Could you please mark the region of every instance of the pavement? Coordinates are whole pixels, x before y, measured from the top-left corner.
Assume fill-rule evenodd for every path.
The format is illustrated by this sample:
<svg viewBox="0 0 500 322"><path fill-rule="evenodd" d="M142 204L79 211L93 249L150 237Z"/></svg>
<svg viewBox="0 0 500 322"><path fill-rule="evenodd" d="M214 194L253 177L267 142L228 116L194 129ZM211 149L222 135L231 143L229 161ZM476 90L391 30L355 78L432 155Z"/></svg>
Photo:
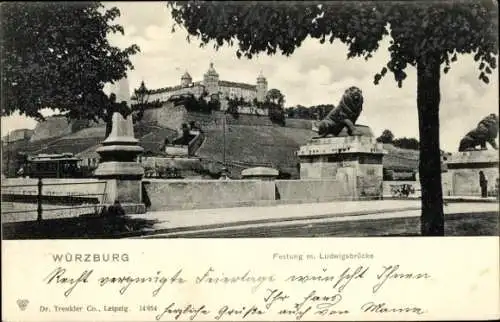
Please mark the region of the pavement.
<svg viewBox="0 0 500 322"><path fill-rule="evenodd" d="M475 202L486 203L484 202L498 203L498 199L495 197L487 197L485 198L477 196L444 196L443 199L446 202L465 202L470 203ZM401 198L392 196L393 195L384 195L384 200L401 200ZM407 200L420 200L420 196L409 196L404 198Z"/></svg>
<svg viewBox="0 0 500 322"><path fill-rule="evenodd" d="M375 201L351 201L299 204L289 204L270 206L206 209L161 211L157 212L151 212L144 214L126 216L132 220L144 220L151 223L148 228L136 229L125 237L154 235L158 237L163 236L170 236L191 231L222 231L228 229L245 229L259 227L267 227L314 223L321 222L331 222L386 219L420 217L421 200L377 200ZM444 208L445 215L470 213L499 212L499 203L462 199L456 198L459 202L446 202Z"/></svg>

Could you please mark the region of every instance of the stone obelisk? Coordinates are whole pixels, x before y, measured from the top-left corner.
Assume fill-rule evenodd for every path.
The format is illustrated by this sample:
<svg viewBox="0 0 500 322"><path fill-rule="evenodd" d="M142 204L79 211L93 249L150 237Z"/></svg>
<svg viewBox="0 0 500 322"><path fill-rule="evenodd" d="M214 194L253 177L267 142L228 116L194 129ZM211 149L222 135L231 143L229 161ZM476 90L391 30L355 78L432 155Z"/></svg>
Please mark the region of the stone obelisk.
<svg viewBox="0 0 500 322"><path fill-rule="evenodd" d="M141 187L144 170L141 164L137 162L137 157L144 149L138 145L138 141L134 136L132 116L130 113L126 118L116 111L112 117L112 130L108 137L103 141L101 146L96 151L100 156L100 162L98 167L94 173L95 177L107 181L106 189L107 203L113 203L116 199L121 203L127 214L132 213L145 213L145 207L142 201L142 187ZM111 93L115 93L117 102L126 102L129 108L131 99L128 78L124 78L113 85Z"/></svg>

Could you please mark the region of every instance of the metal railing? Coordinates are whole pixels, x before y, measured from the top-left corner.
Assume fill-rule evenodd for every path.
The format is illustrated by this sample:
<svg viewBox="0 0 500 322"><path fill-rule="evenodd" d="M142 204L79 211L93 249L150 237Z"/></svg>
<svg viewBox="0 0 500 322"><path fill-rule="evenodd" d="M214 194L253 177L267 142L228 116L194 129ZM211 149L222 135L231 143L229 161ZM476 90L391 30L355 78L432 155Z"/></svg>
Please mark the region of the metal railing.
<svg viewBox="0 0 500 322"><path fill-rule="evenodd" d="M22 184L2 185L2 206L1 215L8 215L24 214L37 212L37 221L42 221L44 218L43 213L53 213L62 211L68 213L63 217L73 217L72 215L80 212L79 215L88 214L98 214L106 202L106 181L84 182L57 182L49 183L43 182L42 178L38 178L37 184ZM44 192L44 187L51 186L97 185L95 184L103 185L103 188L98 192L81 193L81 192L48 191ZM18 208L24 208L19 205L36 205L36 207L25 207L25 209L21 209L5 210L7 202L13 202L12 208L16 208L15 203ZM8 188L26 188L26 190L11 190ZM84 209L90 209L86 212ZM52 205L47 207L44 205ZM30 189L36 187L36 189Z"/></svg>

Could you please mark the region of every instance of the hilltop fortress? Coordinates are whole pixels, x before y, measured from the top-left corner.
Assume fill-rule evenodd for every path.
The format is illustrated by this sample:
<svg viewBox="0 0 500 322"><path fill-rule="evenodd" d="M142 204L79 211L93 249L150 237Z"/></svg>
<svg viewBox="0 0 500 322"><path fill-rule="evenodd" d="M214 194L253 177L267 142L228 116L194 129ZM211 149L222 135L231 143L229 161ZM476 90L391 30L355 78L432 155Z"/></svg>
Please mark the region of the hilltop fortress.
<svg viewBox="0 0 500 322"><path fill-rule="evenodd" d="M210 63L210 67L203 77L203 81L197 81L193 82L191 75L186 71L180 80L180 85L178 85L151 90L149 98L150 101L158 100L164 102L168 101L169 98L174 95L192 94L196 97L200 97L205 92L211 97L215 96L221 103L221 110L227 110L227 98L232 99L237 99L242 98L248 102L252 102L256 99L259 103L265 100L268 89L268 84L266 78L260 73L255 84L251 84L245 83L220 80L219 75L215 69L213 63Z"/></svg>
<svg viewBox="0 0 500 322"><path fill-rule="evenodd" d="M258 76L256 84L239 83L221 80L212 63L204 76L203 81L195 82L187 72L180 78L180 85L152 90L148 99L162 101L161 106L146 109L141 120L134 125L134 135L144 149L144 157L154 157L165 153L165 142L172 142L179 136L181 125L193 122L203 130L204 139L191 154L200 160L202 169L195 174L200 176L219 172L222 167L228 168L233 177L239 177L243 169L254 167L271 167L279 170L282 175L294 178L299 178L299 160L297 151L315 135L311 119L299 119L289 118L284 125L274 123L266 113L256 107L256 103L265 101L268 90L268 84L262 73ZM20 167L13 161L18 152L30 154L71 153L82 160L82 165L91 168L97 166L99 157L96 151L105 137L105 124L101 122L95 123L82 120L69 120L63 115L48 117L45 121L38 124L30 136L9 144L10 158L8 164L12 163L12 174ZM386 168L396 171L415 171L418 164L418 151L400 151L395 149L383 158ZM213 94L219 97L221 105L220 110L212 110L208 113L189 109L183 104L169 99L174 95L191 94L198 98L210 99ZM238 116L227 112L227 98L244 99L244 106L238 106Z"/></svg>

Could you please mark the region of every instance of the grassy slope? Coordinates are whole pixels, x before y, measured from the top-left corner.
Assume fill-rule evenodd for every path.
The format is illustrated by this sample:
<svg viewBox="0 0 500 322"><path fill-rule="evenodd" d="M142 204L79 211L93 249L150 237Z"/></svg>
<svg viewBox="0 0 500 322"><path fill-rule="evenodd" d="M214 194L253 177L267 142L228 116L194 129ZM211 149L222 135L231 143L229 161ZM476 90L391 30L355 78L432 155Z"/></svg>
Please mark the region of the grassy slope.
<svg viewBox="0 0 500 322"><path fill-rule="evenodd" d="M101 126L84 129L66 136L38 141L30 142L26 140L17 142L9 146L9 151L24 151L32 154L45 153L49 154L56 153L72 153L76 154L98 145L104 140L105 128ZM135 127L136 137L140 137L140 144L147 149L158 149L163 144L165 137L173 138L177 135L176 131L148 124L142 124Z"/></svg>
<svg viewBox="0 0 500 322"><path fill-rule="evenodd" d="M298 176L296 166L299 160L295 154L298 149L315 135L313 131L305 129L297 128L273 126L251 126L231 124L226 126L226 162L245 162L256 166L261 165L273 166ZM383 146L389 152L384 157L384 167L389 169L408 170L416 170L418 167L418 151L400 149L390 145ZM204 131L207 133L207 139L198 152L198 155L204 158L221 162L223 158L223 131L221 127L213 127Z"/></svg>
<svg viewBox="0 0 500 322"><path fill-rule="evenodd" d="M287 172L297 172L296 166L299 161L295 154L300 145L305 144L314 134L311 130L274 126L264 126L228 125L226 129L226 161L230 162L245 163L248 167L255 166L271 166ZM197 153L200 157L216 161L222 162L223 158L223 147L224 141L222 128L213 128L205 130L207 138Z"/></svg>
<svg viewBox="0 0 500 322"><path fill-rule="evenodd" d="M384 157L383 163L385 168L395 170L418 170L419 151L415 150L410 150L402 149L395 147L391 144L384 144L384 148L388 153Z"/></svg>

